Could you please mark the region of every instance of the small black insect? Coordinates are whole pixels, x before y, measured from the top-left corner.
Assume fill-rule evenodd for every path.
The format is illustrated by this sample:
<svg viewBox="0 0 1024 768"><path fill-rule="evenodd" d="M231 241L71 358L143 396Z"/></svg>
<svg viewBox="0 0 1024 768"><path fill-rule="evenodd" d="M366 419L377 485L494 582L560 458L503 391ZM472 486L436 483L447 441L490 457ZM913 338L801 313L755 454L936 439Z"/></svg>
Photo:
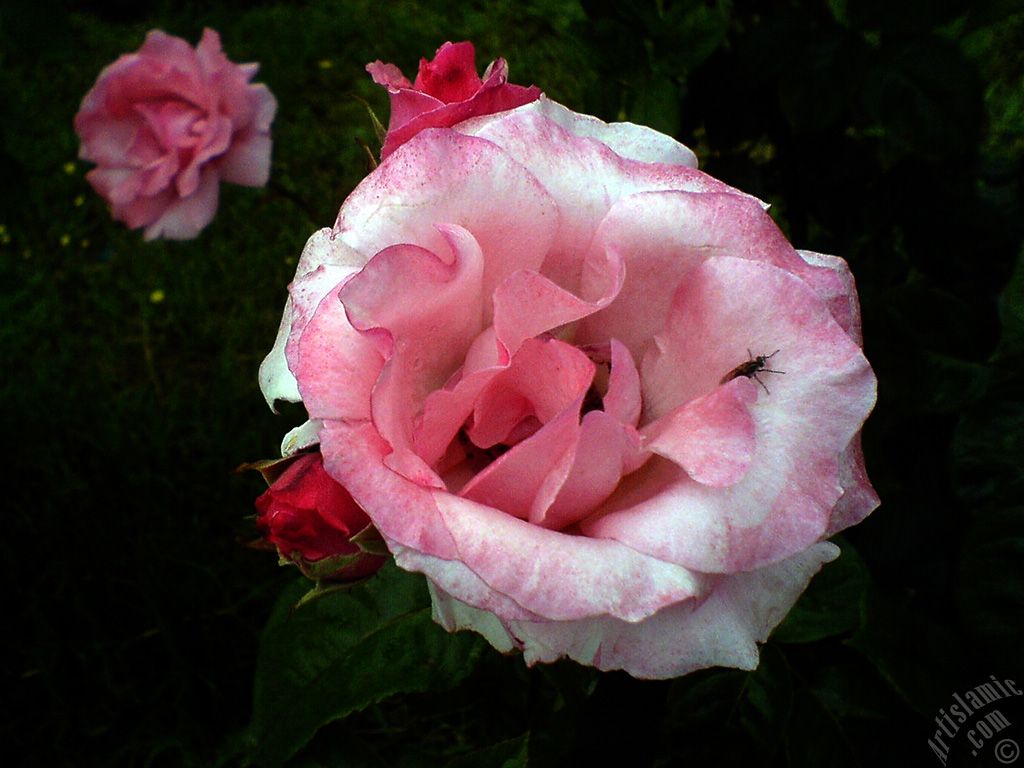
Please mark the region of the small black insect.
<svg viewBox="0 0 1024 768"><path fill-rule="evenodd" d="M738 365L730 371L721 379L720 384L724 384L729 381L742 376L753 379L765 389L766 393L770 394L768 388L758 377L759 373L785 374L784 371L770 369L766 367L769 359L770 359L781 350L776 350L770 354L754 356L748 348L748 356L750 359Z"/></svg>

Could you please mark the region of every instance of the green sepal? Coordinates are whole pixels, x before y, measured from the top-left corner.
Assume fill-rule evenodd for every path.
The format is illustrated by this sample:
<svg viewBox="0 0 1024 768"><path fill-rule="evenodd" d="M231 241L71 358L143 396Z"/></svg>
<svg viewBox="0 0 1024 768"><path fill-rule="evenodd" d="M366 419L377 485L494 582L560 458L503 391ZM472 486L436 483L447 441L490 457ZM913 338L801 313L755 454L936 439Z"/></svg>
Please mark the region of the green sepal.
<svg viewBox="0 0 1024 768"><path fill-rule="evenodd" d="M371 120L378 142L383 147L387 134L387 129L379 119L367 100L355 94L351 94L353 98L363 103Z"/></svg>
<svg viewBox="0 0 1024 768"><path fill-rule="evenodd" d="M376 527L370 524L350 538L350 541L358 546L362 552L371 555L390 556L391 554L385 540Z"/></svg>
<svg viewBox="0 0 1024 768"><path fill-rule="evenodd" d="M234 469L234 473L240 473L246 471L258 471L263 477L269 487L283 474L289 464L304 454L296 453L288 456L271 459L266 459L243 463Z"/></svg>

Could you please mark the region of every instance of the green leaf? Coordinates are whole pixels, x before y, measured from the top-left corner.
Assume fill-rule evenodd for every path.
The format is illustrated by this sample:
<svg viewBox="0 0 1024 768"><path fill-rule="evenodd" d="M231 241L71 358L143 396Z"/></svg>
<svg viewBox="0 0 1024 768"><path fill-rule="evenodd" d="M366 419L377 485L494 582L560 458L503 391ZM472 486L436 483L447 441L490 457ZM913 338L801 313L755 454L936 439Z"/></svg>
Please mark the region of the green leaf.
<svg viewBox="0 0 1024 768"><path fill-rule="evenodd" d="M672 137L678 133L680 121L679 90L668 78L653 78L642 83L637 87L635 98L629 110L629 119L633 122L653 128Z"/></svg>
<svg viewBox="0 0 1024 768"><path fill-rule="evenodd" d="M992 372L989 366L959 359L946 355L924 351L912 358L916 361L916 374L913 378L923 385L919 387L917 400L907 404L912 411L928 413L954 413L964 410L984 395L992 380Z"/></svg>
<svg viewBox="0 0 1024 768"><path fill-rule="evenodd" d="M839 718L809 687L801 686L794 692L792 716L786 738L787 764L793 768L819 768L824 765L833 768L852 768L859 765L853 745Z"/></svg>
<svg viewBox="0 0 1024 768"><path fill-rule="evenodd" d="M254 692L254 712L250 732L253 761L262 766L279 766L306 744L321 726L400 692L442 691L457 685L470 671L483 646L480 638L472 633L448 634L431 620L430 598L422 575L406 573L389 563L369 582L348 592L332 594L292 610L309 583L302 579L281 597L261 638Z"/></svg>
<svg viewBox="0 0 1024 768"><path fill-rule="evenodd" d="M512 739L478 750L470 754L461 756L449 762L446 768L527 768L528 762L529 732L517 738Z"/></svg>
<svg viewBox="0 0 1024 768"><path fill-rule="evenodd" d="M899 144L925 156L940 157L957 154L976 143L983 116L982 94L974 71L956 45L934 37L913 37L884 40L874 67L863 68L864 105L869 115Z"/></svg>
<svg viewBox="0 0 1024 768"><path fill-rule="evenodd" d="M1001 507L1016 503L1024 492L1024 390L1019 377L1012 377L993 386L988 394L965 414L957 426L950 450L955 488L959 497L969 504L982 506L995 504Z"/></svg>
<svg viewBox="0 0 1024 768"><path fill-rule="evenodd" d="M976 28L987 25L995 25L1005 21L1009 17L1024 12L1024 2L1020 0L974 0L969 10L968 21L970 28Z"/></svg>
<svg viewBox="0 0 1024 768"><path fill-rule="evenodd" d="M681 678L674 683L668 699L665 728L675 753L681 761L690 761L696 765L710 764L712 757L717 765L771 765L775 751L779 749L790 718L792 703L791 673L783 653L771 645L763 647L758 668L750 672L716 669Z"/></svg>
<svg viewBox="0 0 1024 768"><path fill-rule="evenodd" d="M1015 507L978 513L965 542L958 575L957 592L958 605L968 633L999 656L994 660L1009 672L1019 673L1024 667L1020 652L1020 642L1024 634L1024 507Z"/></svg>
<svg viewBox="0 0 1024 768"><path fill-rule="evenodd" d="M785 724L789 721L792 705L792 692L789 668L784 655L774 648L767 646L762 648L758 668L746 676L742 693L733 714L740 727L762 745L766 755L770 755L780 745Z"/></svg>
<svg viewBox="0 0 1024 768"><path fill-rule="evenodd" d="M799 57L794 66L789 67L779 81L779 102L788 121L795 133L811 133L822 130L843 119L853 101L854 84L856 76L863 66L865 44L857 34L841 29L828 29L811 33L800 43Z"/></svg>
<svg viewBox="0 0 1024 768"><path fill-rule="evenodd" d="M730 20L729 10L724 2L719 1L712 4L691 1L676 3L665 8L664 19L659 19L657 28L650 30L658 46L658 55L664 57L664 63L670 71L681 77L687 72L711 56L725 42Z"/></svg>
<svg viewBox="0 0 1024 768"><path fill-rule="evenodd" d="M999 307L1003 327L1002 334L995 356L995 360L1006 361L1012 359L1019 364L1024 363L1024 247L1018 255L1014 271L1006 288L1000 298Z"/></svg>
<svg viewBox="0 0 1024 768"><path fill-rule="evenodd" d="M959 648L947 628L891 598L870 591L866 599L862 627L845 644L860 652L875 668L896 693L921 715L930 719L949 697L948 684L935 674L937 669L948 669L952 660L958 658Z"/></svg>
<svg viewBox="0 0 1024 768"><path fill-rule="evenodd" d="M823 706L837 718L857 718L873 721L894 721L909 709L875 672L866 660L851 653L849 657L837 653L832 655L836 660L816 671L812 684L815 695Z"/></svg>
<svg viewBox="0 0 1024 768"><path fill-rule="evenodd" d="M846 0L846 14L852 24L859 28L891 32L923 32L948 21L964 11L969 4L968 0L900 0L896 2L889 0Z"/></svg>
<svg viewBox="0 0 1024 768"><path fill-rule="evenodd" d="M807 589L771 636L771 640L786 643L806 643L852 631L860 625L861 604L872 579L866 565L852 545L841 539L836 539L842 554L835 560L826 564L812 580Z"/></svg>

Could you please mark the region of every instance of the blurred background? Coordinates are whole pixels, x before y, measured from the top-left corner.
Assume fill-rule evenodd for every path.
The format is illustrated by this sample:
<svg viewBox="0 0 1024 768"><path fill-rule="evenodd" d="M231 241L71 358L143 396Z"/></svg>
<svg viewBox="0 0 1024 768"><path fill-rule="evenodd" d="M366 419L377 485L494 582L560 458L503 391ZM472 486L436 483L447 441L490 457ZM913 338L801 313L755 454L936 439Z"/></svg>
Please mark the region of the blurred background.
<svg viewBox="0 0 1024 768"><path fill-rule="evenodd" d="M845 533L843 558L827 567L766 647L757 673L710 669L676 681L643 682L563 663L531 670L471 641L461 674L441 690L403 689L326 726L288 766L424 765L566 766L600 756L633 765L855 766L937 764L929 745L941 709L991 676L1024 686L1024 205L1024 3L1019 0L498 0L480 1L5 0L0 12L0 425L8 453L4 501L3 745L17 766L200 766L275 762L253 749L253 686L261 631L282 594L294 594L297 572L239 543L255 536L252 502L265 487L257 473L232 474L239 463L276 456L282 435L303 418L299 411L272 416L257 388L256 369L273 342L291 273L307 236L332 222L342 200L368 169L360 141L376 141L363 99L385 120L388 100L363 69L378 58L410 74L446 40L475 42L480 69L500 55L509 62L512 83L533 84L574 110L647 124L693 147L704 170L764 200L795 246L846 257L859 284L867 353L879 377L879 402L863 433L868 469L883 504L865 523ZM214 222L194 242L151 242L113 222L85 180L71 118L101 69L157 28L196 43L206 25L219 31L229 59L262 64L258 77L279 99L270 187L257 190L225 185ZM1024 696L998 703L1010 726L999 733L1024 746ZM976 753L961 735L947 765L996 765L991 743Z"/></svg>

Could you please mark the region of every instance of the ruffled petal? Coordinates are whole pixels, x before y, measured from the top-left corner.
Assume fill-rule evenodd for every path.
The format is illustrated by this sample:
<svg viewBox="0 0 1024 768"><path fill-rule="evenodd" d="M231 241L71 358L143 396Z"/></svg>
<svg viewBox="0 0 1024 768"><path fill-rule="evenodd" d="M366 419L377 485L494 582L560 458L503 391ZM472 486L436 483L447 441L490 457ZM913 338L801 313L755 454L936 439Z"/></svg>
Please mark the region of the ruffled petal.
<svg viewBox="0 0 1024 768"><path fill-rule="evenodd" d="M604 411L626 425L635 427L639 420L642 408L642 394L640 378L633 357L628 348L617 339L612 337L609 345L611 356L611 366L607 391L602 401Z"/></svg>
<svg viewBox="0 0 1024 768"><path fill-rule="evenodd" d="M424 131L396 151L356 188L342 207L334 230L352 250L371 256L396 243L418 246L436 254L450 249L444 234L436 225L441 223L460 226L473 236L486 256L481 292L485 297L484 314L485 324L490 324L493 311L490 298L498 285L514 271L539 268L558 229L559 216L555 203L533 175L492 143L446 131Z"/></svg>
<svg viewBox="0 0 1024 768"><path fill-rule="evenodd" d="M758 399L752 382L740 380L688 402L650 424L642 432L644 449L676 462L695 482L714 487L727 487L735 484L743 477L752 462L756 448L755 425L748 407Z"/></svg>
<svg viewBox="0 0 1024 768"><path fill-rule="evenodd" d="M614 203L597 228L588 264L602 248L614 250L624 262L627 277L615 302L580 324L578 339L584 342L616 337L638 355L650 338L660 331L677 289L690 272L711 256L731 256L770 263L792 272L805 265L757 199L718 191L693 192L672 190L632 194ZM593 269L584 273L584 290L591 289Z"/></svg>
<svg viewBox="0 0 1024 768"><path fill-rule="evenodd" d="M268 404L273 411L275 399L295 402L301 400L297 383L288 365L286 353L288 343L299 336L321 300L344 279L364 265L367 258L349 247L329 229L325 228L313 234L308 240L300 257L291 293L299 300L296 305L291 294L287 300L273 348L261 364L258 376L261 389ZM321 267L344 267L343 271L320 270ZM319 270L320 274L312 280L303 279Z"/></svg>
<svg viewBox="0 0 1024 768"><path fill-rule="evenodd" d="M640 679L665 679L681 676L698 669L721 666L752 670L758 665L758 643L764 643L822 565L838 556L838 547L822 542L783 562L756 571L720 577L702 600L688 600L669 606L643 621L632 623L605 616L579 621L556 621L534 622L499 618L492 613L466 605L436 587L432 589L435 619L450 632L468 628L483 633L498 649L522 649L527 664L550 663L564 656L605 671L621 669Z"/></svg>
<svg viewBox="0 0 1024 768"><path fill-rule="evenodd" d="M791 556L820 540L831 527L831 512L845 492L844 483L861 483L840 472L840 463L875 402L875 379L859 348L833 319L827 307L801 279L775 267L742 259L722 257L710 259L693 272L677 295L668 325L641 366L647 423L719 387L753 392L758 400L749 406L755 427L756 453L741 481L727 487L713 487L698 483L677 467L653 460L625 480L605 506L606 514L583 522L586 535L613 537L641 551L706 572L730 572L761 567ZM719 381L750 353L765 354L779 348L771 363L786 374L774 376L770 395L748 380ZM871 501L866 498L856 506L860 515Z"/></svg>
<svg viewBox="0 0 1024 768"><path fill-rule="evenodd" d="M215 215L219 197L219 179L213 172L200 173L198 185L194 192L172 204L153 222L146 227L144 235L146 240L161 238L177 240L190 239L196 237L200 231L208 225Z"/></svg>
<svg viewBox="0 0 1024 768"><path fill-rule="evenodd" d="M217 170L224 181L250 187L264 187L269 179L272 141L269 135L260 133L234 139L229 150L221 160Z"/></svg>
<svg viewBox="0 0 1024 768"><path fill-rule="evenodd" d="M421 558L417 566L449 594L478 607L486 602L491 591L507 596L525 609L551 620L569 620L608 614L630 622L640 621L663 607L702 594L706 585L700 575L678 566L646 556L616 542L571 535L544 528L458 496L438 491L434 496L447 530L457 544L460 559L479 581L463 581L446 572L436 571L431 562L437 558Z"/></svg>
<svg viewBox="0 0 1024 768"><path fill-rule="evenodd" d="M465 350L482 329L482 298L483 256L478 243L466 229L452 225L438 225L449 246L441 256L412 245L396 245L379 252L360 273L347 282L340 294L351 322L387 362L374 387L371 404L373 420L381 435L390 442L396 453L387 460L393 468L425 478L426 466L414 453L414 420L429 393L441 387L459 367Z"/></svg>
<svg viewBox="0 0 1024 768"><path fill-rule="evenodd" d="M539 508L531 519L535 524L556 530L563 530L579 522L590 514L613 493L623 475L634 470L645 458L637 432L603 411L591 411L585 415L580 425L570 468L563 479L555 497L546 508Z"/></svg>
<svg viewBox="0 0 1024 768"><path fill-rule="evenodd" d="M565 481L573 464L580 434L579 409L583 399L581 395L575 402L537 430L532 436L518 443L473 477L460 493L462 497L526 520L535 525L540 524Z"/></svg>
<svg viewBox="0 0 1024 768"><path fill-rule="evenodd" d="M433 60L421 59L418 74L413 87L434 97L444 103L463 101L471 98L480 90L483 84L476 70L474 45L469 42L452 43L448 42L439 48Z"/></svg>
<svg viewBox="0 0 1024 768"><path fill-rule="evenodd" d="M301 332L292 334L293 342L287 346L287 359L299 383L299 390L310 418L324 421L339 420L343 421L370 420L371 394L386 361L377 348L351 325L339 295L345 284L344 279L321 300ZM301 286L293 286L293 306L298 307L303 303L297 296ZM329 274L330 270L323 268L321 274Z"/></svg>
<svg viewBox="0 0 1024 768"><path fill-rule="evenodd" d="M593 300L581 299L559 286L543 275L531 270L524 270L512 273L494 292L494 321L497 338L509 353L514 353L524 340L579 320L607 306L616 298L625 277L622 261L614 251L608 251L598 265L595 260L594 273Z"/></svg>
<svg viewBox="0 0 1024 768"><path fill-rule="evenodd" d="M558 236L547 255L543 272L550 279L569 290L579 291L585 256L594 249L603 258L604 248L595 249L591 244L599 223L617 200L640 191L673 189L696 192L742 193L686 165L644 162L619 154L602 139L617 132L615 127L590 118L585 121L592 131L591 135L579 135L559 124L559 117L572 124L564 108L545 98L512 111L468 120L455 126L458 132L479 136L497 144L532 172L558 203L562 219Z"/></svg>
<svg viewBox="0 0 1024 768"><path fill-rule="evenodd" d="M472 413L472 423L466 433L474 444L485 449L500 443L512 445L507 438L524 418L531 417L541 424L546 424L563 411L576 405L576 414L580 413L578 403L584 396L594 376L594 364L574 347L551 337L527 340L511 360L509 365L492 378L476 399Z"/></svg>

